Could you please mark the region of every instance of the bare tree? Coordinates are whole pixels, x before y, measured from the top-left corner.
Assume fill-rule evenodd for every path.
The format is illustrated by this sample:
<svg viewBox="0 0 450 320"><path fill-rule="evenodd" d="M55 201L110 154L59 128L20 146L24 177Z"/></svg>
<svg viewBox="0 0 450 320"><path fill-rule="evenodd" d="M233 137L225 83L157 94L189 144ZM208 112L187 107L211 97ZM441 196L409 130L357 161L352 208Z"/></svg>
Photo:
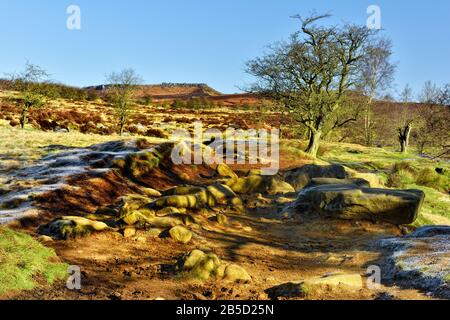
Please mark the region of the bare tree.
<svg viewBox="0 0 450 320"><path fill-rule="evenodd" d="M445 106L450 107L450 83L448 83L441 89L438 98L438 104Z"/></svg>
<svg viewBox="0 0 450 320"><path fill-rule="evenodd" d="M367 99L364 117L364 136L366 146L372 146L374 138L374 133L373 129L375 124L372 118L373 118L372 104L377 95L390 87L394 78L396 67L390 60L392 53L392 44L391 40L384 38L377 38L370 42L366 48L366 54L360 62L361 66L361 77L358 86Z"/></svg>
<svg viewBox="0 0 450 320"><path fill-rule="evenodd" d="M427 81L424 85L419 97L423 105L420 111L420 117L417 117L417 129L414 136L419 152L431 151L436 148L440 150L445 149L447 154L450 146L450 121L447 120L450 119L450 83L441 88L438 87L430 81Z"/></svg>
<svg viewBox="0 0 450 320"><path fill-rule="evenodd" d="M438 101L440 93L440 89L435 84L430 81L426 81L424 85L422 90L418 97L420 102L428 104L438 104Z"/></svg>
<svg viewBox="0 0 450 320"><path fill-rule="evenodd" d="M407 84L401 93L400 97L402 104L402 110L399 115L398 126L397 130L398 134L398 139L400 146L400 153L407 153L409 145L411 134L413 128L413 124L418 121L414 112L409 110L408 103L410 103L412 99L412 90L408 84Z"/></svg>
<svg viewBox="0 0 450 320"><path fill-rule="evenodd" d="M106 77L108 83L108 96L115 109L118 118L119 134L123 136L124 127L127 122L132 109L132 104L133 94L138 85L143 82L142 78L132 69L125 69L117 73L113 72Z"/></svg>
<svg viewBox="0 0 450 320"><path fill-rule="evenodd" d="M406 84L406 85L400 94L400 101L405 103L410 102L412 102L413 97L413 93L412 88L408 85L410 84Z"/></svg>
<svg viewBox="0 0 450 320"><path fill-rule="evenodd" d="M268 54L247 63L247 72L259 80L251 87L251 91L270 97L288 109L293 118L299 123L307 128L309 132L309 142L306 152L314 156L317 155L320 142L324 134L325 126L342 107L348 90L354 87L356 79L359 74L360 62L365 56L368 42L373 33L364 26L346 25L342 27L332 27L318 26L314 23L330 15L323 15L302 19L297 16L302 22L301 30L291 36L290 41L273 46Z"/></svg>
<svg viewBox="0 0 450 320"><path fill-rule="evenodd" d="M21 110L20 121L20 125L23 130L28 121L28 117L30 109L40 107L45 103L45 97L40 92L39 88L40 84L48 79L49 75L45 70L38 66L27 62L24 71L18 74L13 74L9 75L13 89L19 91L19 96L15 99L15 103L20 106Z"/></svg>

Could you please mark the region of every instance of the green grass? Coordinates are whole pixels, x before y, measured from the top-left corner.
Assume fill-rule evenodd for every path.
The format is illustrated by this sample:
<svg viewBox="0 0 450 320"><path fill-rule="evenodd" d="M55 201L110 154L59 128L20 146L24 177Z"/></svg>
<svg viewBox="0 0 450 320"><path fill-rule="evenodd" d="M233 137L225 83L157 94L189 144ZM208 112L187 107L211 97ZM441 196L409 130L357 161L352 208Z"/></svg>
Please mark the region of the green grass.
<svg viewBox="0 0 450 320"><path fill-rule="evenodd" d="M335 145L336 147L332 148L321 157L325 160L333 162L341 162L352 163L356 165L358 164L370 170L382 170L389 169L396 163L400 161L412 161L425 162L429 164L432 162L427 159L421 158L413 154L405 154L384 149L378 148L368 148L361 146L343 144L341 145Z"/></svg>
<svg viewBox="0 0 450 320"><path fill-rule="evenodd" d="M54 251L44 246L29 235L17 232L3 227L0 231L0 295L15 291L26 290L32 290L37 284L36 279L42 279L50 284L57 280L64 279L67 274L67 270L68 266L66 264L57 262L57 257Z"/></svg>

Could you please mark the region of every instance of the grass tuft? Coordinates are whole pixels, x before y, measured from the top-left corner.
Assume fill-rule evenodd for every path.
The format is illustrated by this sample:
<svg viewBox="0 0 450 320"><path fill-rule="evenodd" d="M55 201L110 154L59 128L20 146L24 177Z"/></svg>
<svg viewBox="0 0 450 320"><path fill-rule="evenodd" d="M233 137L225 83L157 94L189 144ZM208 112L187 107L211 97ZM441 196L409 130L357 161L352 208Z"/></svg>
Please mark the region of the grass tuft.
<svg viewBox="0 0 450 320"><path fill-rule="evenodd" d="M36 278L43 279L50 284L57 280L64 279L67 274L67 265L63 263L57 262L57 256L53 250L44 246L27 234L17 232L3 227L0 231L0 295L15 291L26 290L32 290L37 284Z"/></svg>

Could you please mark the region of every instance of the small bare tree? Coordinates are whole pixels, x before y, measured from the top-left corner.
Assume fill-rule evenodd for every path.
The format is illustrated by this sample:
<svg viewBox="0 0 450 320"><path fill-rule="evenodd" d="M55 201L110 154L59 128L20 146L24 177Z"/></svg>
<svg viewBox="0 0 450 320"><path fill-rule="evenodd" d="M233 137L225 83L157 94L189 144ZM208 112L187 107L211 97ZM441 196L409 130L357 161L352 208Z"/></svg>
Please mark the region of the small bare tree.
<svg viewBox="0 0 450 320"><path fill-rule="evenodd" d="M417 123L417 118L414 111L410 110L408 106L412 99L412 90L408 84L407 84L401 93L400 97L402 104L402 110L399 115L398 127L397 130L398 135L398 139L400 146L400 153L407 153L409 145L411 134L413 127L414 123Z"/></svg>
<svg viewBox="0 0 450 320"><path fill-rule="evenodd" d="M366 98L366 105L364 117L364 137L366 146L372 146L374 138L374 134L373 130L374 126L372 106L377 95L390 87L394 78L396 67L390 60L392 53L392 43L389 39L383 38L373 39L367 46L365 51L367 53L361 61L361 77L358 86Z"/></svg>
<svg viewBox="0 0 450 320"><path fill-rule="evenodd" d="M427 148L438 149L442 154L441 150L444 150L443 154L450 153L449 149L450 145L450 123L448 120L450 117L450 84L445 85L443 88L439 88L431 82L429 81L425 83L422 92L418 95L423 104L420 111L420 127L417 128L415 135L415 139L420 153L424 153Z"/></svg>
<svg viewBox="0 0 450 320"><path fill-rule="evenodd" d="M11 81L12 89L19 91L19 97L13 100L21 108L20 121L20 125L23 130L28 121L28 117L30 109L40 107L45 103L45 97L40 92L40 84L48 79L49 76L47 72L40 67L27 62L24 71L18 74L9 75Z"/></svg>
<svg viewBox="0 0 450 320"><path fill-rule="evenodd" d="M413 97L413 93L412 88L408 85L410 84L406 84L406 85L400 94L400 101L405 103L410 102L412 102Z"/></svg>
<svg viewBox="0 0 450 320"><path fill-rule="evenodd" d="M260 58L255 59L247 63L247 72L257 78L258 82L253 85L250 90L273 99L287 109L296 121L307 128L309 132L309 142L306 152L312 156L316 156L326 125L342 107L348 90L354 87L356 78L359 74L360 62L366 54L365 50L373 32L364 26L347 25L342 27L333 26L329 27L314 25L318 21L330 15L323 15L302 19L301 31L292 35L289 42L279 44L271 47L271 52Z"/></svg>
<svg viewBox="0 0 450 320"><path fill-rule="evenodd" d="M132 109L132 105L133 95L138 85L143 82L142 78L132 69L125 69L117 73L113 72L106 77L108 84L107 94L110 100L115 109L118 118L119 134L123 135L124 128L127 122Z"/></svg>
<svg viewBox="0 0 450 320"><path fill-rule="evenodd" d="M440 91L438 87L431 81L426 81L418 97L420 102L422 103L429 104L438 104L439 97L440 95Z"/></svg>

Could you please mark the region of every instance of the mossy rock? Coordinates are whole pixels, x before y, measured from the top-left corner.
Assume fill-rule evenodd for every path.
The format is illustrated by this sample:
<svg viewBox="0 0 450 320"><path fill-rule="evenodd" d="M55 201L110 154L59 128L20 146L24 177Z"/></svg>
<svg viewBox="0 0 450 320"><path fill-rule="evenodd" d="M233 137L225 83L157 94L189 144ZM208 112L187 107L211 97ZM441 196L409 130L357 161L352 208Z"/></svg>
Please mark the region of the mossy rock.
<svg viewBox="0 0 450 320"><path fill-rule="evenodd" d="M223 214L219 214L216 216L216 220L219 225L223 226L227 226L229 224L228 217Z"/></svg>
<svg viewBox="0 0 450 320"><path fill-rule="evenodd" d="M192 195L203 191L204 189L205 188L195 186L185 185L181 185L183 186L178 186L165 191L164 191L162 195L165 196L184 195Z"/></svg>
<svg viewBox="0 0 450 320"><path fill-rule="evenodd" d="M184 187L178 191L174 192L182 192L186 194L181 195L177 195L165 196L160 198L156 200L153 204L160 208L169 207L173 207L179 209L198 209L206 207L206 206L213 207L217 204L214 198L205 188L189 187ZM186 193L190 190L193 193Z"/></svg>
<svg viewBox="0 0 450 320"><path fill-rule="evenodd" d="M246 270L240 266L239 266L235 264L231 264L227 266L226 265L223 276L223 280L227 282L249 282L252 280L250 276Z"/></svg>
<svg viewBox="0 0 450 320"><path fill-rule="evenodd" d="M118 168L122 170L126 174L133 178L139 178L143 176L147 175L153 171L154 169L158 167L162 159L161 155L155 152L147 151L141 151L143 152L132 153L127 155L125 159L118 159L114 161L113 166Z"/></svg>
<svg viewBox="0 0 450 320"><path fill-rule="evenodd" d="M92 232L110 230L109 226L102 222L90 220L82 217L76 217L69 216L56 219L48 224L42 226L38 229L39 234L46 235L56 239L65 240L72 238L81 237L91 234Z"/></svg>
<svg viewBox="0 0 450 320"><path fill-rule="evenodd" d="M166 207L156 211L156 215L157 217L161 217L168 216L174 214L181 214L183 213L179 208L171 207ZM183 212L185 213L187 212Z"/></svg>
<svg viewBox="0 0 450 320"><path fill-rule="evenodd" d="M152 204L152 206L163 209L168 208L175 208L179 210L188 210L186 209L198 210L206 208L213 208L219 206L225 206L233 208L239 211L243 211L244 207L242 201L230 187L217 183L206 188L193 186L182 186L165 191L164 196L156 200Z"/></svg>
<svg viewBox="0 0 450 320"><path fill-rule="evenodd" d="M270 176L265 176L253 174L243 178L231 179L225 184L232 189L231 190L238 194L253 194L257 193L273 195L294 193L296 191L293 186L279 178Z"/></svg>
<svg viewBox="0 0 450 320"><path fill-rule="evenodd" d="M183 218L169 217L151 217L149 218L148 218L145 224L145 227L149 228L165 228L163 229L174 227L176 226L185 224L185 222Z"/></svg>
<svg viewBox="0 0 450 320"><path fill-rule="evenodd" d="M157 228L151 228L146 231L146 234L151 237L158 237L162 234L164 230Z"/></svg>
<svg viewBox="0 0 450 320"><path fill-rule="evenodd" d="M171 217L167 216L163 217L156 217L155 215L151 214L152 210L146 209L148 210L143 210L135 211L127 215L121 219L124 224L131 226L135 226L143 228L170 228L175 226L184 224L183 217Z"/></svg>
<svg viewBox="0 0 450 320"><path fill-rule="evenodd" d="M211 279L221 280L227 282L246 282L251 281L251 278L247 272L240 266L233 264L225 264L221 262L217 255L210 253L208 254L199 250L194 250L183 256L178 262L176 268L183 276L189 279L204 281Z"/></svg>
<svg viewBox="0 0 450 320"><path fill-rule="evenodd" d="M136 230L134 227L127 227L123 229L123 235L125 238L129 238L135 236L137 231Z"/></svg>
<svg viewBox="0 0 450 320"><path fill-rule="evenodd" d="M123 217L135 211L145 207L152 203L151 199L145 196L135 194L131 194L121 198L121 201L119 207L119 217Z"/></svg>
<svg viewBox="0 0 450 320"><path fill-rule="evenodd" d="M224 205L230 204L230 201L234 198L238 196L236 194L229 186L222 184L217 183L215 184L207 187L207 191L210 193L217 203L217 204Z"/></svg>
<svg viewBox="0 0 450 320"><path fill-rule="evenodd" d="M156 200L154 203L157 207L163 208L165 207L186 208L193 209L202 207L196 196L197 195L176 195L174 196L170 196L162 197Z"/></svg>
<svg viewBox="0 0 450 320"><path fill-rule="evenodd" d="M172 239L176 241L181 243L186 244L190 242L192 238L192 232L181 226L176 226L169 230L169 234Z"/></svg>
<svg viewBox="0 0 450 320"><path fill-rule="evenodd" d="M278 178L271 178L270 186L269 187L267 193L270 195L275 195L295 193L296 191L293 186L286 182Z"/></svg>
<svg viewBox="0 0 450 320"><path fill-rule="evenodd" d="M163 196L162 195L160 191L150 188L143 188L141 189L144 194L149 197L155 197L155 198Z"/></svg>
<svg viewBox="0 0 450 320"><path fill-rule="evenodd" d="M266 193L268 191L271 181L264 176L254 175L256 176L243 177L245 178L232 179L227 182L227 186L231 188L235 193L240 194Z"/></svg>
<svg viewBox="0 0 450 320"><path fill-rule="evenodd" d="M132 225L140 224L141 225L148 223L149 219L155 217L155 211L151 209L147 208L140 208L133 211L129 210L125 210L120 216L120 220L126 224L131 226Z"/></svg>
<svg viewBox="0 0 450 320"><path fill-rule="evenodd" d="M218 175L223 177L227 177L233 179L237 179L238 177L238 176L228 165L224 164L219 164L216 170Z"/></svg>
<svg viewBox="0 0 450 320"><path fill-rule="evenodd" d="M194 250L186 255L179 261L178 266L179 271L181 271L184 277L191 279L204 281L216 276L218 270L221 265L220 259L214 254L207 254L199 250Z"/></svg>

